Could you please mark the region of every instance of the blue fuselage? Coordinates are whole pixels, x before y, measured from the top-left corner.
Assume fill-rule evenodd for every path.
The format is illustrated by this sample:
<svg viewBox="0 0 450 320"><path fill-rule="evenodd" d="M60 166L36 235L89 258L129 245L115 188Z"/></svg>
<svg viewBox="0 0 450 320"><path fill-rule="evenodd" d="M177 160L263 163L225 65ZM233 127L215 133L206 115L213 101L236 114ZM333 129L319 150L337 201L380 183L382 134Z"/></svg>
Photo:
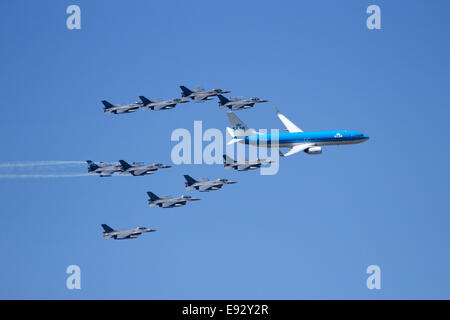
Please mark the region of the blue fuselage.
<svg viewBox="0 0 450 320"><path fill-rule="evenodd" d="M291 147L299 144L310 143L318 146L325 145L355 144L363 142L369 139L369 137L357 131L341 130L335 131L322 131L300 132L284 132L276 134L257 134L244 137L246 138L242 142L246 144L264 146L265 143L269 147Z"/></svg>

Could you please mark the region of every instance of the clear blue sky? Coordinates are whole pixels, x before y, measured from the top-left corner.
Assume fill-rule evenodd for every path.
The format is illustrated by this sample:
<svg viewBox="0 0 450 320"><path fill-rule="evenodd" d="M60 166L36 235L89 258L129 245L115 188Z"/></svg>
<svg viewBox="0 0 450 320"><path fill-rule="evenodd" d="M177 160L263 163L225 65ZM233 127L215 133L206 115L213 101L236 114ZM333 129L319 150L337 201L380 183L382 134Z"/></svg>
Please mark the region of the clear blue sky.
<svg viewBox="0 0 450 320"><path fill-rule="evenodd" d="M0 163L53 160L117 160L170 163L171 131L177 128L192 129L194 120L202 120L204 128L226 128L226 112L218 109L216 100L201 104L188 103L166 112L138 112L127 115L104 115L100 101L105 98L115 103L133 102L139 95L164 98L179 97L179 85L227 88L238 96L266 98L271 101L238 114L247 124L256 128L283 128L272 108L276 106L304 130L350 129L363 132L372 138L360 145L325 148L321 156L300 154L281 160L280 172L274 176L260 176L258 172L229 172L220 165L182 165L144 177L83 177L60 179L0 179L0 298L56 299L311 299L450 298L449 213L449 54L449 1L64 1L2 1L0 68L1 107L0 126ZM146 190L162 195L185 194L183 173L197 177L236 179L240 182L212 193L191 193L203 200L175 209L148 208ZM122 228L144 226L159 229L134 241L103 241L100 223ZM66 7L71 4L81 5L83 29L71 31L66 28ZM66 290L66 268L73 263L82 267L82 290ZM378 3L382 13L382 30L371 31L366 28L366 7ZM366 289L366 267L373 264L382 267L381 291Z"/></svg>

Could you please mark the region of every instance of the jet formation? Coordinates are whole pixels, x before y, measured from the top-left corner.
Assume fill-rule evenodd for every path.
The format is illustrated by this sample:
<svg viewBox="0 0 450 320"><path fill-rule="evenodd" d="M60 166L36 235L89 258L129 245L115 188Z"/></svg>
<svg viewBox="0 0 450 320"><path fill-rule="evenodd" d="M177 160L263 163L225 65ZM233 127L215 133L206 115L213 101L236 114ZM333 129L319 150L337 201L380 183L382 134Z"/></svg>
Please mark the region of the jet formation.
<svg viewBox="0 0 450 320"><path fill-rule="evenodd" d="M177 98L166 100L155 99L151 100L144 96L138 96L141 101L126 105L114 105L105 100L101 100L104 106L104 113L108 113L121 114L135 112L140 108L143 110L152 110L156 111L163 110L167 110L175 108L177 104L182 104L191 101L198 102L202 102L210 100L217 96L219 100L219 105L220 109L227 108L234 111L252 108L257 103L269 102L267 100L256 98L242 99L234 97L229 99L224 96L223 94L232 92L231 91L220 89L216 89L206 90L197 86L192 90L184 86L180 86L181 92L181 98Z"/></svg>
<svg viewBox="0 0 450 320"><path fill-rule="evenodd" d="M207 90L196 87L192 90L184 86L180 86L181 92L181 98L161 101L157 99L151 100L143 96L138 96L142 102L137 102L127 105L114 105L103 99L104 112L118 114L134 112L140 108L144 110L166 110L175 108L177 104L186 103L190 101L203 102L217 97L220 110L228 108L227 114L230 124L226 129L232 139L227 144L240 143L259 147L276 148L288 148L287 152L283 153L279 151L280 156L285 157L298 153L302 151L308 154L322 154L322 146L363 143L370 138L361 132L346 130L318 131L303 131L276 108L276 114L286 128L287 132L283 132L271 134L261 133L247 127L245 123L235 115L233 111L244 110L254 107L258 103L268 102L268 100L257 98L242 99L238 98L228 98L222 95L231 91L216 89ZM155 173L158 169L171 167L172 166L156 163L149 165L139 162L134 162L130 164L123 160L119 160L119 165L100 162L99 165L88 159L88 172L92 174L98 174L102 177L108 177L114 174L130 174L134 176L141 176ZM217 190L221 189L225 184L234 184L238 182L221 178L214 180L209 180L201 177L197 180L186 174L184 176L186 190L196 190L202 192ZM201 200L199 198L183 195L176 197L163 196L159 197L152 192L147 191L149 207L171 208L185 206L188 202ZM225 169L233 169L239 171L245 171L257 169L263 165L273 163L268 159L245 160L235 160L225 154L223 164ZM156 230L141 227L127 230L115 230L105 224L101 224L104 230L103 234L105 239L112 238L117 240L136 238L144 232L152 232Z"/></svg>

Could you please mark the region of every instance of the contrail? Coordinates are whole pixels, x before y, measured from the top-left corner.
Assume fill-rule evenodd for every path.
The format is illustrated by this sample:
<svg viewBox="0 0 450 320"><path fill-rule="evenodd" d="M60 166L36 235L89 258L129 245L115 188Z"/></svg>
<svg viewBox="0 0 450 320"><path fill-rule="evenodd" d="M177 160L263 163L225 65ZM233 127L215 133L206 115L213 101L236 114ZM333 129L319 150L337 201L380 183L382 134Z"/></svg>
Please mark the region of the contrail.
<svg viewBox="0 0 450 320"><path fill-rule="evenodd" d="M0 163L0 168L4 168L23 167L27 167L46 166L53 166L74 165L83 165L87 163L83 161L36 161L34 162L26 162L6 163Z"/></svg>
<svg viewBox="0 0 450 320"><path fill-rule="evenodd" d="M87 176L90 175L86 172L82 173L80 171L80 165L85 165L85 161L31 161L29 162L20 162L0 163L0 179L18 179L41 178L67 178Z"/></svg>
<svg viewBox="0 0 450 320"><path fill-rule="evenodd" d="M79 177L88 176L91 174L85 173L83 174L0 174L0 179L18 179L37 178L64 178Z"/></svg>

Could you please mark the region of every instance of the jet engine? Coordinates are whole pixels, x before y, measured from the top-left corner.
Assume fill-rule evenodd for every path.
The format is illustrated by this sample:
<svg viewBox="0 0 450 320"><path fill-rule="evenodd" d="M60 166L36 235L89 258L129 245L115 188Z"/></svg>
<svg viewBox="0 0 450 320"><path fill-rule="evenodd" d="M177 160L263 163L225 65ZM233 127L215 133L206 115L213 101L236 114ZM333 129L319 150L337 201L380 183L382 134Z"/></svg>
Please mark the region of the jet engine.
<svg viewBox="0 0 450 320"><path fill-rule="evenodd" d="M306 153L309 154L321 154L322 152L322 148L319 146L315 146L317 147L311 147L305 150Z"/></svg>

